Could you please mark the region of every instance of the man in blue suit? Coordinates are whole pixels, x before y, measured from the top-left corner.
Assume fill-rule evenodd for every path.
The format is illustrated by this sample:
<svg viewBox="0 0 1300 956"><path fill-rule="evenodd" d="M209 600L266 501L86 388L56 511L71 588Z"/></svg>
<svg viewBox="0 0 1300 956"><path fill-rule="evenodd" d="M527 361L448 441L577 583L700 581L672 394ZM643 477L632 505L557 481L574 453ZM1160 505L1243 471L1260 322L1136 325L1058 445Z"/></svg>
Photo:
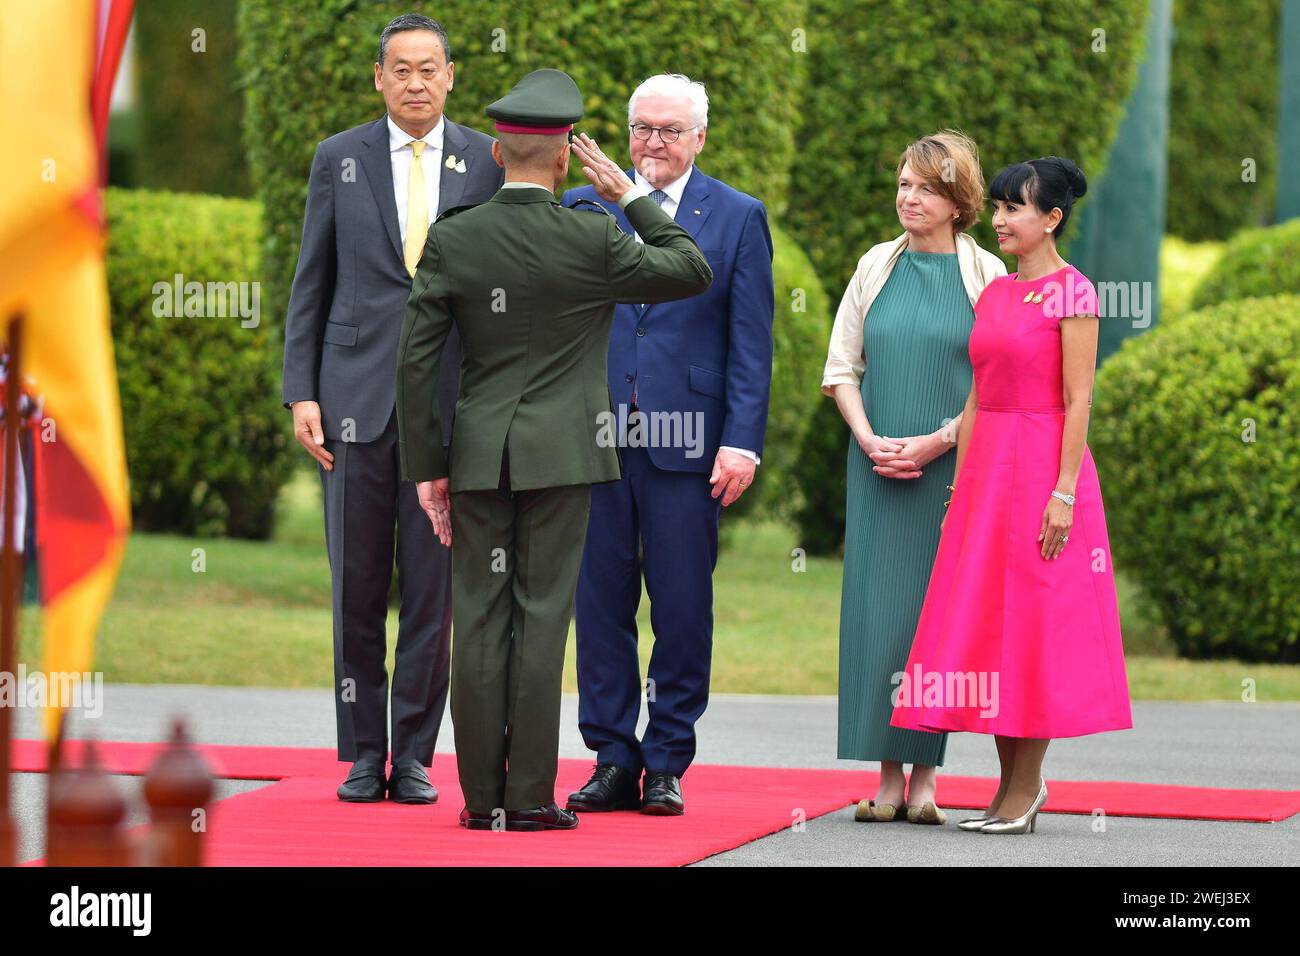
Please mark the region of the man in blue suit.
<svg viewBox="0 0 1300 956"><path fill-rule="evenodd" d="M720 509L735 502L752 482L762 453L771 379L774 303L771 238L763 204L694 168L706 138L708 98L703 86L675 73L647 79L629 99L630 149L634 179L701 246L715 277L707 293L666 304L620 304L616 309L608 359L609 382L623 464L621 480L592 487L590 519L576 598L577 665L580 728L587 746L598 754L591 781L569 797L568 809L579 811L631 810L674 816L684 812L680 781L696 752L694 725L707 706L712 645L712 574L717 562ZM636 734L641 697L636 618L644 577L654 638L646 688L649 723L640 741ZM589 185L564 194L564 204L600 199ZM634 232L616 204L603 203L627 233Z"/></svg>

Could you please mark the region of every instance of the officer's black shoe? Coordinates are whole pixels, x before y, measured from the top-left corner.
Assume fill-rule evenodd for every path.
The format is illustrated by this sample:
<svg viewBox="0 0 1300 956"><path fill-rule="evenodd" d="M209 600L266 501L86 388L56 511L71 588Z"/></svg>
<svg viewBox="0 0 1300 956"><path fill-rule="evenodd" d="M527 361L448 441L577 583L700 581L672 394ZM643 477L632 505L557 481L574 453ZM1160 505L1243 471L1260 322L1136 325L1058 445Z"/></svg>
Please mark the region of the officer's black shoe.
<svg viewBox="0 0 1300 956"><path fill-rule="evenodd" d="M493 826L493 816L489 814L483 814L471 812L467 807L462 809L459 816L459 825L468 829L475 830L490 830Z"/></svg>
<svg viewBox="0 0 1300 956"><path fill-rule="evenodd" d="M543 806L506 812L505 830L512 831L570 830L578 827L578 819L576 815L559 807L555 802Z"/></svg>

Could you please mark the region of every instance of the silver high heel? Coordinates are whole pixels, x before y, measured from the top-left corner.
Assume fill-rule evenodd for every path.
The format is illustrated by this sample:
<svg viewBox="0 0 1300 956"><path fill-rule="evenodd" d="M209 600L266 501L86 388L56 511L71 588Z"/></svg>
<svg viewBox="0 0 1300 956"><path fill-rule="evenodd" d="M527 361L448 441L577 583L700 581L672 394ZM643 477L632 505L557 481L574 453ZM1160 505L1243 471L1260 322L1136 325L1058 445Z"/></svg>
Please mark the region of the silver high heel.
<svg viewBox="0 0 1300 956"><path fill-rule="evenodd" d="M1016 834L1028 832L1034 832L1038 811L1045 803L1048 795L1045 781L1040 778L1040 790L1037 796L1025 814L1015 818L996 817L982 825L977 832L983 833L1008 834Z"/></svg>
<svg viewBox="0 0 1300 956"><path fill-rule="evenodd" d="M957 823L957 828L968 831L973 831L981 829L983 825L997 818L996 814L992 814L985 810L981 815L972 818L968 818Z"/></svg>

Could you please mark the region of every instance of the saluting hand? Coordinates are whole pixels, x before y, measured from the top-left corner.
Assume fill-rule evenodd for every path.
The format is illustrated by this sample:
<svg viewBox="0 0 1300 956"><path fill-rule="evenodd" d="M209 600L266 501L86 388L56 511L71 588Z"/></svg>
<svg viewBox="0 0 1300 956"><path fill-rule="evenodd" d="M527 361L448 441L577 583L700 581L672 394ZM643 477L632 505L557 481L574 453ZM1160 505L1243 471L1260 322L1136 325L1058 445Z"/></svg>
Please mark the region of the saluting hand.
<svg viewBox="0 0 1300 956"><path fill-rule="evenodd" d="M429 517L435 533L444 546L450 548L452 544L452 531L450 517L449 478L417 482L417 494L420 506Z"/></svg>
<svg viewBox="0 0 1300 956"><path fill-rule="evenodd" d="M633 187L633 183L617 163L605 156L594 140L584 133L579 133L572 142L572 148L582 164L582 171L594 186L598 195L606 201L617 203L622 196Z"/></svg>

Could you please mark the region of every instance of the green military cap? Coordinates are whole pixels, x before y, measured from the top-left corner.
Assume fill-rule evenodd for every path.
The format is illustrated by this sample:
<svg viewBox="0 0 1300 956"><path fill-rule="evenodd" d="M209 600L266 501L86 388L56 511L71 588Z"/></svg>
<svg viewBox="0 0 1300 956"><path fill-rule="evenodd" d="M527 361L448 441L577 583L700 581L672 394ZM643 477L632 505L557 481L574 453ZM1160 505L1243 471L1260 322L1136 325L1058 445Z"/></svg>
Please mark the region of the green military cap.
<svg viewBox="0 0 1300 956"><path fill-rule="evenodd" d="M552 69L542 69L532 72L523 78L504 96L487 107L485 113L494 120L497 131L508 133L563 135L570 133L574 124L584 115L584 109L581 94L575 81L563 71Z"/></svg>

